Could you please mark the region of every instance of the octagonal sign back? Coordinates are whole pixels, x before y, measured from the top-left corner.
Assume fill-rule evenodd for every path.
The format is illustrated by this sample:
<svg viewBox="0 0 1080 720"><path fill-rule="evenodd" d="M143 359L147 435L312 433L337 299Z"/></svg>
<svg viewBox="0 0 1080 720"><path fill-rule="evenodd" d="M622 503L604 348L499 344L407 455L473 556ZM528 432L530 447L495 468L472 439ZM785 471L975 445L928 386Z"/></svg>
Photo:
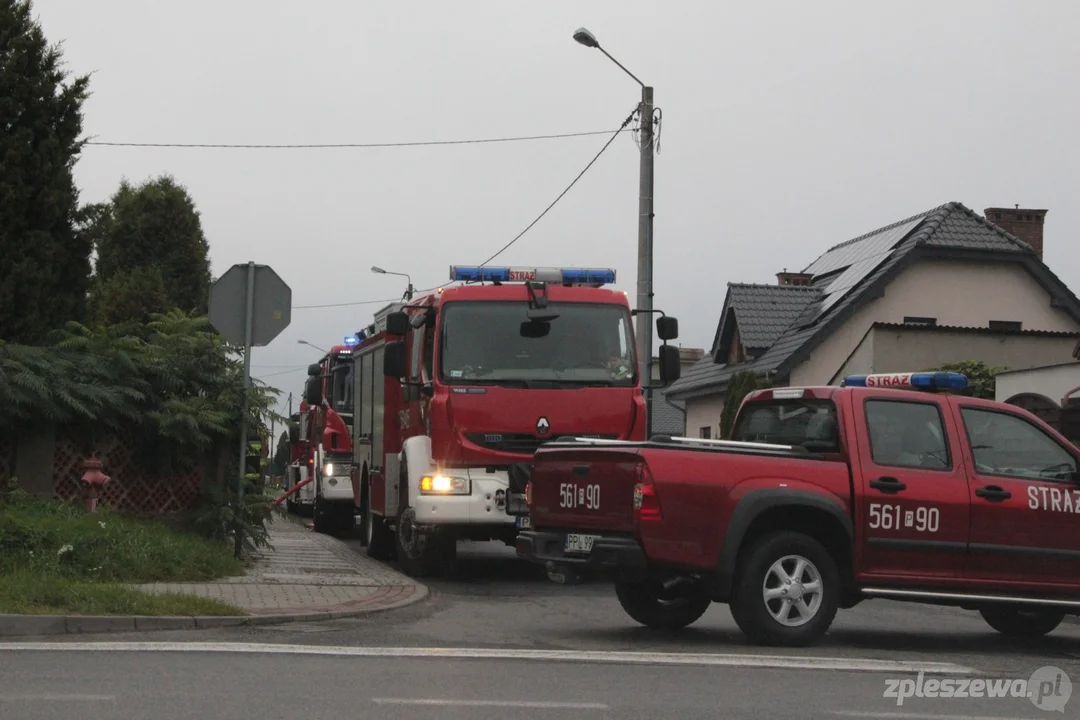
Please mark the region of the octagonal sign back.
<svg viewBox="0 0 1080 720"><path fill-rule="evenodd" d="M256 264L236 264L212 284L209 303L209 320L214 327L230 344L244 345L249 268L254 270L251 346L266 346L289 325L291 320L291 289L270 266Z"/></svg>

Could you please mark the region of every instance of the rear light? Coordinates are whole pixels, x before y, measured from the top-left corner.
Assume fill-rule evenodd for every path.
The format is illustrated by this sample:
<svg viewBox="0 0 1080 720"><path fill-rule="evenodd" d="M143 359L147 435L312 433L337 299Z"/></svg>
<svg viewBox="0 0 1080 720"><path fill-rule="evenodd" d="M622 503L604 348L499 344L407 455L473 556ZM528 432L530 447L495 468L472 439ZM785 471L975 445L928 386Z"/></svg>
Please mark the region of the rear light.
<svg viewBox="0 0 1080 720"><path fill-rule="evenodd" d="M635 521L662 521L662 512L652 475L646 464L640 463L635 468L634 475L635 482L633 504Z"/></svg>
<svg viewBox="0 0 1080 720"><path fill-rule="evenodd" d="M531 506L531 482L527 482L525 488L525 500L526 504Z"/></svg>

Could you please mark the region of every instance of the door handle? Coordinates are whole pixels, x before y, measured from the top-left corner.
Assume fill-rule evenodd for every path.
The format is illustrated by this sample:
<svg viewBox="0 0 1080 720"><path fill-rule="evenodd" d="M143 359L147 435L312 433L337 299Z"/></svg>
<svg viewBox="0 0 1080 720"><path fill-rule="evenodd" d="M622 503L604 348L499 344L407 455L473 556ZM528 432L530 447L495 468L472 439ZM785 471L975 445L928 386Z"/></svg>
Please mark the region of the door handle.
<svg viewBox="0 0 1080 720"><path fill-rule="evenodd" d="M1012 494L999 486L990 485L976 490L975 495L983 498L991 502L1000 502L1005 500L1011 498Z"/></svg>
<svg viewBox="0 0 1080 720"><path fill-rule="evenodd" d="M894 494L906 489L906 484L893 477L881 477L872 480L868 483L870 487L876 489L885 494Z"/></svg>

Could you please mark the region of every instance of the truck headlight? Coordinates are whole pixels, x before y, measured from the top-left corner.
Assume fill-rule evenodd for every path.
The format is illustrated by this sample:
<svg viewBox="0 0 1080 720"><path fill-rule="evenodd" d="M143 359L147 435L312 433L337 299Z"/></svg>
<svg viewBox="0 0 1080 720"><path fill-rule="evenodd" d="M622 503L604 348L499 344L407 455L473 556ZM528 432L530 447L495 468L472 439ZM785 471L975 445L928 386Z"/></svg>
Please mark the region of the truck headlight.
<svg viewBox="0 0 1080 720"><path fill-rule="evenodd" d="M334 473L334 463L326 463L323 469L324 471L324 475L328 476L332 476Z"/></svg>
<svg viewBox="0 0 1080 720"><path fill-rule="evenodd" d="M437 475L423 475L420 480L420 493L427 495L467 495L471 493L470 481L466 478L445 476L437 473Z"/></svg>

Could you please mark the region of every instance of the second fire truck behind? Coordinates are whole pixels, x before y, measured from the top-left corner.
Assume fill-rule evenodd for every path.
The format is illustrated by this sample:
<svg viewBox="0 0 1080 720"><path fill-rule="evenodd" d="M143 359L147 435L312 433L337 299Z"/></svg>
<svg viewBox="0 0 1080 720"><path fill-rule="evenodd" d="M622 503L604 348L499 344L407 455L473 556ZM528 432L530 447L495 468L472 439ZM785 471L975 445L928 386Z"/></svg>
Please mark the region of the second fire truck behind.
<svg viewBox="0 0 1080 720"><path fill-rule="evenodd" d="M525 493L533 453L542 444L557 437L574 436L627 440L646 438L646 416L631 313L625 293L602 287L615 281L614 270L537 268L453 267L450 280L469 283L387 306L360 338L353 351L354 411L352 427L354 460L359 476L355 501L362 514L363 538L369 555L380 559L395 556L411 576L424 576L453 566L458 540L500 540L512 546L520 529L529 526ZM665 343L677 337L677 320L661 316L657 321L661 385L673 383L680 371L678 348ZM308 404L321 405L320 384L312 382Z"/></svg>

